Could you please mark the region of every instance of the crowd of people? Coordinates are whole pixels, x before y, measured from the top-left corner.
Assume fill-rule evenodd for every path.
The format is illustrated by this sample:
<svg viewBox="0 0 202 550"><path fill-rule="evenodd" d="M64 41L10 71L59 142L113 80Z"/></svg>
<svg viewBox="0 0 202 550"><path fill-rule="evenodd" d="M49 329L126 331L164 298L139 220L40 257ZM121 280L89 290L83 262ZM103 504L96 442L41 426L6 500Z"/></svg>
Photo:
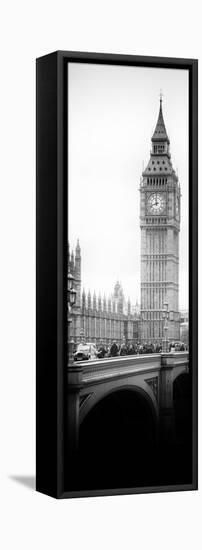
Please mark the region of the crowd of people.
<svg viewBox="0 0 202 550"><path fill-rule="evenodd" d="M114 341L111 346L107 347L101 344L98 349L98 358L111 357L140 354L155 353L160 353L162 350L162 346L160 343L152 344L154 343L149 343L139 344L141 343L134 344L130 344L124 343L120 345Z"/></svg>
<svg viewBox="0 0 202 550"><path fill-rule="evenodd" d="M146 342L142 344L139 343L135 344L129 344L125 343L119 344L114 341L111 346L108 347L102 344L98 347L98 358L111 357L130 355L142 354L161 353L162 351L162 342L150 343ZM176 350L175 345L172 341L169 345L169 351L185 351L186 347L184 343L179 343L179 349Z"/></svg>

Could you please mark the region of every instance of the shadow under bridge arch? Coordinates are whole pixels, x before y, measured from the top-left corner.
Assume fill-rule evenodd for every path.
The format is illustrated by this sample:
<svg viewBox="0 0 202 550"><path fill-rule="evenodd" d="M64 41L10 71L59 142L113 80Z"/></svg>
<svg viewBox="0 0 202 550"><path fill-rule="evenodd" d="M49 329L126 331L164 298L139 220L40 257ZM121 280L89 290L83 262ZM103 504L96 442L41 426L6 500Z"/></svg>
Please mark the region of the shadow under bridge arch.
<svg viewBox="0 0 202 550"><path fill-rule="evenodd" d="M157 435L158 427L157 414L151 399L143 390L134 386L112 390L95 404L84 417L80 425L79 440L79 447L80 465L82 465L83 481L86 489L94 488L143 486L148 484L154 474L155 461L157 446Z"/></svg>

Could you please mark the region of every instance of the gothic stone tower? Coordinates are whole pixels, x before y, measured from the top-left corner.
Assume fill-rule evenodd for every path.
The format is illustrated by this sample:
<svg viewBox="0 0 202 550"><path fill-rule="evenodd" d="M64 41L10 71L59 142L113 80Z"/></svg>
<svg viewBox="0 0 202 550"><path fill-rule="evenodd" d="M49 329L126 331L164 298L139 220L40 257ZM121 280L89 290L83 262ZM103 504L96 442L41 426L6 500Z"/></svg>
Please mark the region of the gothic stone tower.
<svg viewBox="0 0 202 550"><path fill-rule="evenodd" d="M69 246L68 249L68 262L70 267L70 271L74 278L74 287L76 291L76 303L73 309L72 321L70 328L70 337L74 339L76 343L80 341L80 319L81 297L81 249L78 239L75 251L75 256L73 251L73 249L70 256Z"/></svg>
<svg viewBox="0 0 202 550"><path fill-rule="evenodd" d="M180 187L177 176L172 166L171 157L169 149L170 143L166 130L163 117L161 96L159 115L155 130L152 139L152 145L149 163L143 172L140 187L140 212L141 246L141 335L142 341L162 341L164 334L164 321L163 312L166 302L169 314L167 336L171 340L179 340L180 335L179 312L179 244L180 218Z"/></svg>

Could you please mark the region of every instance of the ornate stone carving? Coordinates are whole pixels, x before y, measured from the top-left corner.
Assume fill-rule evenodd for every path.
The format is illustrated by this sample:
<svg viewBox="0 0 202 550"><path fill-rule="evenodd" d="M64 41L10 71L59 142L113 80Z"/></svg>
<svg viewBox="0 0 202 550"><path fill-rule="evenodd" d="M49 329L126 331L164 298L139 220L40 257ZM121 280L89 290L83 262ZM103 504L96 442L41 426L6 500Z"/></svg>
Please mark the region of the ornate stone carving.
<svg viewBox="0 0 202 550"><path fill-rule="evenodd" d="M92 394L92 392L81 396L80 397L79 407L80 407L89 399Z"/></svg>
<svg viewBox="0 0 202 550"><path fill-rule="evenodd" d="M151 388L154 394L157 401L158 403L158 392L159 388L158 383L158 377L154 377L152 378L144 380L147 382L147 383Z"/></svg>

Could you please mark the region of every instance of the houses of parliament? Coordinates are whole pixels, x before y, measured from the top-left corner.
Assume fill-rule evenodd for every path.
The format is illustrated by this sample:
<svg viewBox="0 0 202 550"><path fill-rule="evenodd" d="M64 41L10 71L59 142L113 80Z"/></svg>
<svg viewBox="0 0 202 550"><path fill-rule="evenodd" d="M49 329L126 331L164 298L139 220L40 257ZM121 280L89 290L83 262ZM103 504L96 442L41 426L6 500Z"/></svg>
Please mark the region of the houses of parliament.
<svg viewBox="0 0 202 550"><path fill-rule="evenodd" d="M107 347L111 345L113 341L119 343L137 343L140 335L140 317L138 304L132 306L130 300L126 301L121 283L117 280L112 293L109 297L93 294L84 290L81 293L81 265L82 261L79 241L78 240L75 251L68 252L68 262L70 271L74 278L74 284L76 292L76 302L71 315L72 320L70 330L70 337L74 344L78 344L83 338L88 342L94 342L98 347L101 343Z"/></svg>
<svg viewBox="0 0 202 550"><path fill-rule="evenodd" d="M177 175L172 165L170 150L170 142L164 122L162 106L162 99L160 95L160 104L158 117L155 129L151 139L151 149L149 161L140 179L140 219L141 241L140 245L141 267L141 303L140 308L131 306L130 300L126 302L121 284L117 281L112 294L109 298L88 294L83 291L81 295L81 249L78 241L75 253L69 253L68 260L71 272L75 280L76 302L72 312L71 337L75 344L81 341L82 333L87 341L109 345L114 341L121 343L134 344L139 341L154 343L161 342L165 336L165 318L167 314L167 338L172 341L180 339L179 290L179 239L180 225L181 191Z"/></svg>

